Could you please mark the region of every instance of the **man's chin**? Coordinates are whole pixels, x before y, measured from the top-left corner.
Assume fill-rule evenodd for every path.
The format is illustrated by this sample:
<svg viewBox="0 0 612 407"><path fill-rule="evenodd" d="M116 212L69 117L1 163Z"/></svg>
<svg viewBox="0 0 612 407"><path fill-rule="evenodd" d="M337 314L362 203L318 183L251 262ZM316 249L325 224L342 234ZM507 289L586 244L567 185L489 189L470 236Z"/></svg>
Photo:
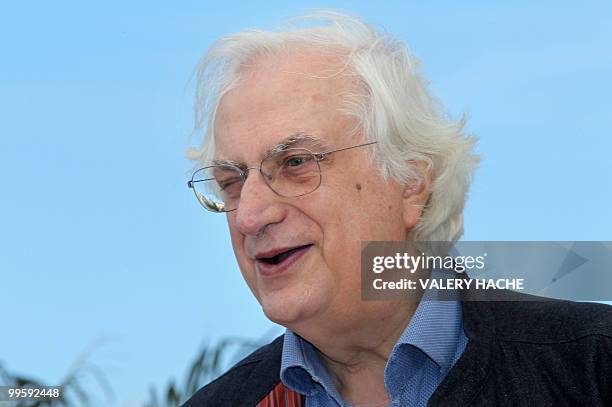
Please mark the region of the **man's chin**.
<svg viewBox="0 0 612 407"><path fill-rule="evenodd" d="M263 312L267 318L273 322L291 329L291 327L301 323L311 318L316 314L316 310L313 304L304 303L303 299L297 299L285 300L281 298L271 298L277 296L269 296L261 302Z"/></svg>

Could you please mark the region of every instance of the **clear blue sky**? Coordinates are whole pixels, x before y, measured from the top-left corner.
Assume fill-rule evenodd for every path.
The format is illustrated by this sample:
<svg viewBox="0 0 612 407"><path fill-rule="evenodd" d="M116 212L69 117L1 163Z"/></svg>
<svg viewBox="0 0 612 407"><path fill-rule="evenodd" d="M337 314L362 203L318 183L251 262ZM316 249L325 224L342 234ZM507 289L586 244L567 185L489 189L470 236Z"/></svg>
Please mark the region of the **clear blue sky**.
<svg viewBox="0 0 612 407"><path fill-rule="evenodd" d="M231 252L224 218L203 212L185 186L191 164L184 157L191 127L192 71L205 49L218 35L250 27L273 27L309 8L332 7L354 12L405 40L423 63L431 85L452 115L469 114L468 131L480 136L478 151L484 156L466 208L466 240L612 240L610 213L612 166L612 4L606 1L564 2L427 2L314 2L126 2L111 0L104 2L7 2L0 10L0 306L3 311L0 339L0 359L9 370L32 374L50 383L58 381L83 349L100 338L111 338L95 352L92 360L105 369L116 392L115 406L130 406L145 398L149 385L164 385L170 376L179 378L201 344L229 334L258 338L271 328L241 278Z"/></svg>

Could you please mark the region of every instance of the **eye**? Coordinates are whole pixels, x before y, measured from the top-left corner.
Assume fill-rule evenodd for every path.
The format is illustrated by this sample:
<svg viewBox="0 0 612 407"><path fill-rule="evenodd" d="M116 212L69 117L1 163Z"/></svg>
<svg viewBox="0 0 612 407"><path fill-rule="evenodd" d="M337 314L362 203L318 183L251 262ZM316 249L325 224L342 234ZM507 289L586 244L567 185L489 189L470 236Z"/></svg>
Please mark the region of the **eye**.
<svg viewBox="0 0 612 407"><path fill-rule="evenodd" d="M217 181L218 182L218 186L222 195L225 199L236 199L240 196L243 183L243 179L238 176Z"/></svg>
<svg viewBox="0 0 612 407"><path fill-rule="evenodd" d="M298 167L308 163L308 162L312 160L312 157L308 155L294 155L285 159L284 165L287 167Z"/></svg>
<svg viewBox="0 0 612 407"><path fill-rule="evenodd" d="M218 184L221 190L225 190L235 185L239 182L242 182L242 179L239 177L234 177L227 179L218 181Z"/></svg>

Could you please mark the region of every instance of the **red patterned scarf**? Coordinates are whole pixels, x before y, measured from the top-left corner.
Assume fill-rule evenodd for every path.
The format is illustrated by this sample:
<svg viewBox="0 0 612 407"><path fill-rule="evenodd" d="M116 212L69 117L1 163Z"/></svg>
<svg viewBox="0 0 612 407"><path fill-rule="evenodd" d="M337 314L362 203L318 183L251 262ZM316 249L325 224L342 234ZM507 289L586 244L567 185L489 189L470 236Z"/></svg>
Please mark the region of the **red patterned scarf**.
<svg viewBox="0 0 612 407"><path fill-rule="evenodd" d="M298 393L285 387L281 381L275 388L259 402L256 407L305 407L304 397Z"/></svg>

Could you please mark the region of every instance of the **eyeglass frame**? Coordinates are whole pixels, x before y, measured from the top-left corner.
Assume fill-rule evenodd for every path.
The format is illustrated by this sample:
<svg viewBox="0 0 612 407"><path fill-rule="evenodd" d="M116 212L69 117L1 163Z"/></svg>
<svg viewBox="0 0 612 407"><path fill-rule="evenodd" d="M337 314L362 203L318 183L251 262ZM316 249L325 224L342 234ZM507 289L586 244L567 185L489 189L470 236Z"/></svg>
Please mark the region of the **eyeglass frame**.
<svg viewBox="0 0 612 407"><path fill-rule="evenodd" d="M216 165L212 165L198 168L193 172L191 180L187 181L187 187L193 190L199 204L207 210L214 213L226 213L234 211L238 209L238 207L228 210L214 210L204 205L199 198L199 195L194 186L195 182L207 181L203 180L198 181L193 179L196 174L201 171L210 168L218 167L222 166L227 167L232 167L236 169L243 182L246 182L250 170L258 170L264 179L265 183L272 192L281 197L292 198L307 195L317 190L322 182L322 171L318 163L328 158L328 156L334 153L371 145L379 143L377 141L373 141L352 146L316 153L306 148L297 147L284 149L282 153L293 150L299 150L306 151L314 157L319 173L319 182L316 187L312 190L303 194L292 196L285 196L274 190L270 184L265 180L267 176L262 170L263 163L272 156L279 153L279 152L272 152L264 157L261 161L259 167L251 167L241 168L237 165L230 164Z"/></svg>

